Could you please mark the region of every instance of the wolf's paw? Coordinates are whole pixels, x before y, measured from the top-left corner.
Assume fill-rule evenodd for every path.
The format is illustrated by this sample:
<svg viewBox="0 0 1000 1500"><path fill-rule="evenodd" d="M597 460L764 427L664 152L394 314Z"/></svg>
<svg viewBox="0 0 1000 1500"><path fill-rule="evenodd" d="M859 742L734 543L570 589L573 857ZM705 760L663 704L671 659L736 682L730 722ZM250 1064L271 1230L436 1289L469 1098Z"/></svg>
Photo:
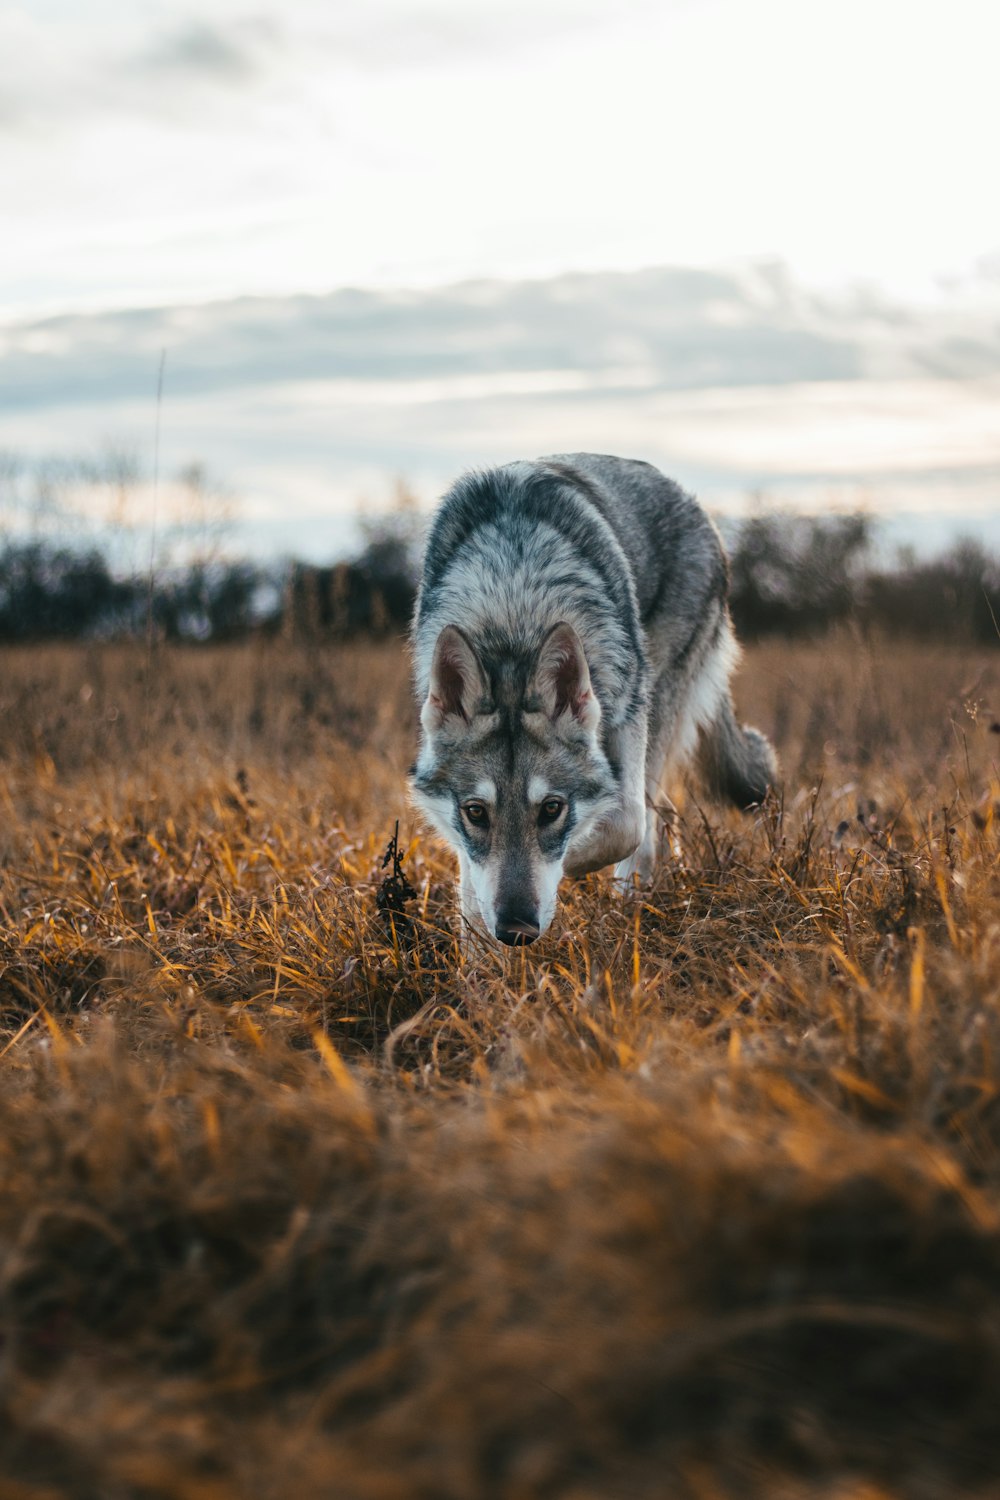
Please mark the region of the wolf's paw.
<svg viewBox="0 0 1000 1500"><path fill-rule="evenodd" d="M647 849L644 841L634 853L614 866L613 882L625 892L637 886L648 887L653 883L656 865L655 851Z"/></svg>
<svg viewBox="0 0 1000 1500"><path fill-rule="evenodd" d="M645 830L641 841L631 854L616 863L613 877L615 884L625 890L635 887L647 888L653 883L657 868L664 851L664 846L668 845L675 861L679 858L679 844L676 840L676 830L672 817L662 820L654 806L647 810Z"/></svg>
<svg viewBox="0 0 1000 1500"><path fill-rule="evenodd" d="M641 845L645 823L645 809L641 804L635 803L620 808L590 831L584 842L569 850L563 872L571 877L578 877L633 858Z"/></svg>

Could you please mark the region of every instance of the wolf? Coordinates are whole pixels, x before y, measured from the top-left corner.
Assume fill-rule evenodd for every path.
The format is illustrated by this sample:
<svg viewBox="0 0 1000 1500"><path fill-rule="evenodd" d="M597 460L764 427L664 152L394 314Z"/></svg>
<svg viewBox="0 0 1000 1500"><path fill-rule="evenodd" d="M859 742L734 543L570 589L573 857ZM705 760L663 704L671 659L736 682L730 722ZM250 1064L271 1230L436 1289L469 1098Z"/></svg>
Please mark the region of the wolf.
<svg viewBox="0 0 1000 1500"><path fill-rule="evenodd" d="M728 683L739 654L728 610L728 565L717 530L694 498L646 462L578 452L465 473L445 495L430 528L412 626L412 653L422 732L409 784L414 805L459 856L461 912L468 923L509 945L530 944L553 920L560 880L612 865L620 882L651 879L657 854L656 799L663 777L696 757L711 792L745 809L761 802L776 776L776 760L765 735L735 719Z"/></svg>

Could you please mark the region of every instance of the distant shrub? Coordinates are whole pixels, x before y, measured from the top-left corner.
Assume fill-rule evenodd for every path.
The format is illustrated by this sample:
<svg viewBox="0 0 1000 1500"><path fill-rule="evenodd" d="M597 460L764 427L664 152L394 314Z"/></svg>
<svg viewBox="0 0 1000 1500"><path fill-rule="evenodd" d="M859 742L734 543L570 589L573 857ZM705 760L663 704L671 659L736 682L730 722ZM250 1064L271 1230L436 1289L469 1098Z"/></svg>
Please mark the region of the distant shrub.
<svg viewBox="0 0 1000 1500"><path fill-rule="evenodd" d="M743 524L730 550L731 606L738 633L747 640L775 634L788 636L817 633L847 618L856 610L863 593L866 563L872 543L872 523L866 515L853 515L822 518L784 513L770 513L753 517Z"/></svg>
<svg viewBox="0 0 1000 1500"><path fill-rule="evenodd" d="M366 555L354 562L342 562L326 567L295 563L288 578L283 615L285 632L294 636L348 638L363 634L378 636L405 630L412 614L416 588L412 575L397 571L380 559L374 565Z"/></svg>
<svg viewBox="0 0 1000 1500"><path fill-rule="evenodd" d="M1000 645L1000 560L989 555L977 540L963 539L939 558L919 562L911 558L892 570L872 573L866 581L864 613L867 622L891 633L929 639L944 639L988 645Z"/></svg>
<svg viewBox="0 0 1000 1500"><path fill-rule="evenodd" d="M8 642L47 639L66 639L100 633L130 611L131 584L114 579L105 559L97 549L81 551L36 540L26 542L9 542L0 552L0 639Z"/></svg>
<svg viewBox="0 0 1000 1500"><path fill-rule="evenodd" d="M0 641L9 642L122 637L143 633L150 620L157 635L167 639L233 639L261 623L261 597L269 578L268 572L246 562L219 562L190 566L153 579L136 575L116 577L99 548L80 550L39 540L7 543L0 551Z"/></svg>
<svg viewBox="0 0 1000 1500"><path fill-rule="evenodd" d="M271 578L267 571L247 562L237 561L217 561L209 564L197 564L175 571L170 578L154 581L152 596L153 623L158 634L169 640L191 639L223 641L239 638L266 621L268 611L260 603Z"/></svg>
<svg viewBox="0 0 1000 1500"><path fill-rule="evenodd" d="M294 565L287 582L284 612L286 634L346 638L361 634L380 635L403 632L409 624L415 602L424 520L414 501L403 492L395 510L362 523L365 546L357 558L328 566Z"/></svg>
<svg viewBox="0 0 1000 1500"><path fill-rule="evenodd" d="M990 645L1000 643L1000 562L974 540L961 540L939 557L921 561L904 551L893 566L877 565L872 556L876 526L867 515L816 517L774 512L750 518L740 527L730 545L731 607L738 634L747 641L767 636L797 637L815 635L850 619L862 628L919 638Z"/></svg>

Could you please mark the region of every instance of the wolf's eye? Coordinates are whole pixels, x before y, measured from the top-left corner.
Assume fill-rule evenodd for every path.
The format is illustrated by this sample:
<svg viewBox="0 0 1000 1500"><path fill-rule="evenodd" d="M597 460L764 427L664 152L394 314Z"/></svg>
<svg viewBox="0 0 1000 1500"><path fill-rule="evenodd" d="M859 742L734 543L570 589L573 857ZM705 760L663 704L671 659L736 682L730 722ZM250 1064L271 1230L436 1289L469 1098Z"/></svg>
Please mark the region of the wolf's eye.
<svg viewBox="0 0 1000 1500"><path fill-rule="evenodd" d="M463 811L468 822L475 827L486 828L489 820L487 808L482 802L474 801L463 805Z"/></svg>
<svg viewBox="0 0 1000 1500"><path fill-rule="evenodd" d="M564 799L557 797L552 797L545 800L541 805L539 812L539 826L548 826L557 821L566 805Z"/></svg>

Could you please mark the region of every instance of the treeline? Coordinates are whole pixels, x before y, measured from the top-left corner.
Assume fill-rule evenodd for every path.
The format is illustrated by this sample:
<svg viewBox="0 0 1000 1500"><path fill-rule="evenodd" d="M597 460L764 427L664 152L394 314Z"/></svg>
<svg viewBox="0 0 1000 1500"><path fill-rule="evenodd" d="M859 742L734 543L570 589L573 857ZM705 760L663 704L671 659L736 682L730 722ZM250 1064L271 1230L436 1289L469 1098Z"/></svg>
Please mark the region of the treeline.
<svg viewBox="0 0 1000 1500"><path fill-rule="evenodd" d="M343 638L403 631L408 623L414 600L418 549L380 534L353 560L322 568L296 563L267 566L223 558L126 573L116 572L99 546L78 547L37 538L0 544L0 644L77 639L121 639L152 633L158 640L227 642L256 632L314 638Z"/></svg>
<svg viewBox="0 0 1000 1500"><path fill-rule="evenodd" d="M159 638L230 640L259 625L269 612L262 602L275 592L266 571L244 562L212 562L172 570L165 576L115 575L101 551L93 547L82 550L41 540L7 543L0 551L0 642L22 642L81 638L96 639L135 636L151 628Z"/></svg>
<svg viewBox="0 0 1000 1500"><path fill-rule="evenodd" d="M419 533L412 510L369 529L366 544L357 558L324 568L296 563L274 569L218 556L160 569L121 571L100 547L37 537L0 543L0 642L123 638L153 631L159 639L223 641L262 631L322 639L402 633L413 608L419 560ZM732 612L742 639L812 636L849 621L864 629L973 644L1000 644L1000 562L975 541L962 541L931 560L902 555L890 566L877 561L873 523L863 515L820 518L766 512L743 522L729 539Z"/></svg>
<svg viewBox="0 0 1000 1500"><path fill-rule="evenodd" d="M890 565L877 560L876 527L869 516L852 515L823 518L782 513L764 513L742 522L730 546L731 606L738 632L743 639L814 636L849 621L864 629L903 636L1000 646L1000 561L975 540L963 539L933 558L919 559L904 549Z"/></svg>
<svg viewBox="0 0 1000 1500"><path fill-rule="evenodd" d="M34 459L0 450L0 642L126 638L151 633L159 640L220 642L259 632L338 637L403 630L412 609L422 530L419 506L401 484L392 513L361 520L362 550L354 559L324 569L285 561L266 566L235 557L237 502L196 461L159 480L132 452L110 446L102 454Z"/></svg>

